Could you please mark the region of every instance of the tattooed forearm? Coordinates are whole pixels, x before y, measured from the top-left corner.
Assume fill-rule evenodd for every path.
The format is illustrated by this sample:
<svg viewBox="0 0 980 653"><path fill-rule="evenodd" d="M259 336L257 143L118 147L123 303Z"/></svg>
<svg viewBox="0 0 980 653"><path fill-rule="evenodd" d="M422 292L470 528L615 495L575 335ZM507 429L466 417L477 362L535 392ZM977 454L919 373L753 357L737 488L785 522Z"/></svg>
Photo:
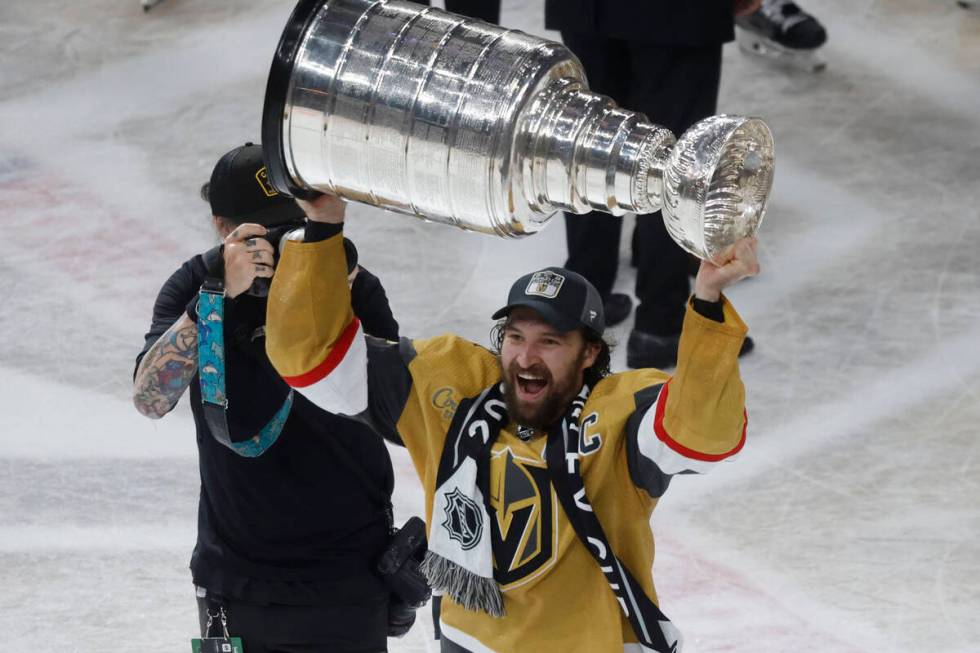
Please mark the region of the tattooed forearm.
<svg viewBox="0 0 980 653"><path fill-rule="evenodd" d="M187 315L183 315L146 353L139 366L134 384L133 400L136 407L143 415L153 418L160 418L174 406L188 386L197 369L197 326Z"/></svg>

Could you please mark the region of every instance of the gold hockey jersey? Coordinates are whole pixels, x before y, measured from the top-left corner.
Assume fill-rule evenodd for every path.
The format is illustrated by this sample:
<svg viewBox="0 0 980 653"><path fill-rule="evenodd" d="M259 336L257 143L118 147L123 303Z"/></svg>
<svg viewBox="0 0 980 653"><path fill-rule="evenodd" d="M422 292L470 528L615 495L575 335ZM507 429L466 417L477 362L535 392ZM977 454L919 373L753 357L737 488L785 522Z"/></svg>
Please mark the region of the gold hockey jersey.
<svg viewBox="0 0 980 653"><path fill-rule="evenodd" d="M499 362L491 351L453 335L394 343L364 337L351 309L340 235L318 243L287 243L272 284L267 321L267 347L270 358L288 383L326 410L369 420L380 433L393 433L407 447L425 491L427 529L460 527L451 502L433 502L442 450L457 404L501 380ZM652 575L654 544L649 517L674 474L704 471L741 450L745 437L744 393L736 357L747 329L726 299L722 324L687 309L675 375L650 369L614 374L598 383L587 400L580 424L579 453L586 492L613 550L652 599L657 602ZM462 608L446 596L442 605L442 637L463 651L559 653L640 650L630 625L592 555L575 534L550 483L544 457L545 437L522 441L512 423L502 430L491 452L489 497L494 577L503 592L505 616L500 618Z"/></svg>

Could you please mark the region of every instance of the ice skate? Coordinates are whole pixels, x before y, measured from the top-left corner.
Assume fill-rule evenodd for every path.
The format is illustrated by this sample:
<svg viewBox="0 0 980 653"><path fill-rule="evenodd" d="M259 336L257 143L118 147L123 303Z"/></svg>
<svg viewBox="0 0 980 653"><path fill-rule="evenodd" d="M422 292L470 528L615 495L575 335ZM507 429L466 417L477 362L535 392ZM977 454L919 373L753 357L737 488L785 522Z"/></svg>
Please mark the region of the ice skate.
<svg viewBox="0 0 980 653"><path fill-rule="evenodd" d="M976 0L957 0L957 3L961 8L970 9L976 6Z"/></svg>
<svg viewBox="0 0 980 653"><path fill-rule="evenodd" d="M826 63L818 51L827 40L826 30L813 16L808 14L790 0L764 0L759 10L749 15L737 19L736 39L742 51L810 72L817 72L826 68Z"/></svg>
<svg viewBox="0 0 980 653"><path fill-rule="evenodd" d="M149 12L150 8L151 9L158 4L164 0L140 0L141 6L144 12Z"/></svg>

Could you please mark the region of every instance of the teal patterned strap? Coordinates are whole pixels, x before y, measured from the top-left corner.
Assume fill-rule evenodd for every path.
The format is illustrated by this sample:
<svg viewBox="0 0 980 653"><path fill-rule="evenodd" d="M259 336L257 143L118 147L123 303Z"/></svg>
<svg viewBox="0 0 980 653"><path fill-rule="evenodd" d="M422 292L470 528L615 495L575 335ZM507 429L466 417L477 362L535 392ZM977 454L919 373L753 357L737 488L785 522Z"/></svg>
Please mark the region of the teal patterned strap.
<svg viewBox="0 0 980 653"><path fill-rule="evenodd" d="M224 312L224 293L207 291L202 289L199 294L197 310L198 318L198 352L199 376L203 403L227 408L228 401L225 392L225 372L223 320Z"/></svg>
<svg viewBox="0 0 980 653"><path fill-rule="evenodd" d="M293 390L291 389L282 406L258 434L249 440L234 443L230 438L225 414L228 404L225 385L225 353L223 324L224 312L224 292L202 288L199 294L197 312L199 377L205 420L213 436L222 444L244 457L257 457L266 451L278 438L290 413L293 402Z"/></svg>

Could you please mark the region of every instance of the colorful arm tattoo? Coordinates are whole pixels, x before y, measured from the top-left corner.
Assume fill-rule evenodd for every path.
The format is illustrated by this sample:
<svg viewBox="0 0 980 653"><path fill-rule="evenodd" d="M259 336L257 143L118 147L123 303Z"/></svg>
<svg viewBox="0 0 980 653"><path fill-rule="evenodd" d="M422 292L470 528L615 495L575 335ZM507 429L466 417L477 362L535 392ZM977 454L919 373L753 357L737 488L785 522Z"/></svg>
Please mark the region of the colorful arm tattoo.
<svg viewBox="0 0 980 653"><path fill-rule="evenodd" d="M196 324L185 314L159 338L155 344L148 350L140 364L134 384L134 404L143 415L153 418L161 417L171 410L189 385L197 370L198 363L197 348L198 337Z"/></svg>

